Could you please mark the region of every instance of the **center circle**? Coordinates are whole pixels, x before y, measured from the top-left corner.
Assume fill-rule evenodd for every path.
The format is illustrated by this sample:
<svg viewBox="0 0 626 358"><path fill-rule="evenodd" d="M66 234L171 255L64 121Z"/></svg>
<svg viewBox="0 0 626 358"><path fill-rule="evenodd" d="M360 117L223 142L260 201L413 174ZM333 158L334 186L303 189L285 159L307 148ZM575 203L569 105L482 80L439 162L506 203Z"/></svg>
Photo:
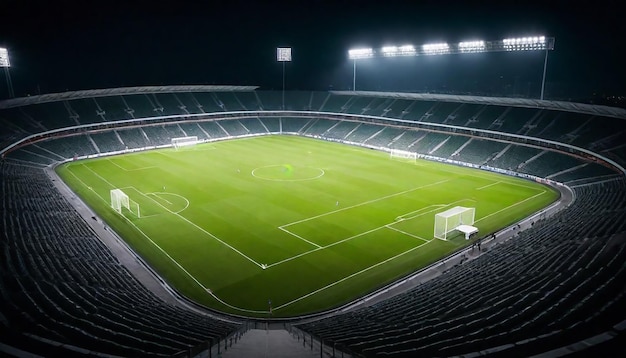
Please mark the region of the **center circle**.
<svg viewBox="0 0 626 358"><path fill-rule="evenodd" d="M325 174L324 170L320 168L295 166L287 164L280 165L272 165L256 168L251 173L254 177L263 180L287 182L290 181L304 181L317 179L321 177Z"/></svg>

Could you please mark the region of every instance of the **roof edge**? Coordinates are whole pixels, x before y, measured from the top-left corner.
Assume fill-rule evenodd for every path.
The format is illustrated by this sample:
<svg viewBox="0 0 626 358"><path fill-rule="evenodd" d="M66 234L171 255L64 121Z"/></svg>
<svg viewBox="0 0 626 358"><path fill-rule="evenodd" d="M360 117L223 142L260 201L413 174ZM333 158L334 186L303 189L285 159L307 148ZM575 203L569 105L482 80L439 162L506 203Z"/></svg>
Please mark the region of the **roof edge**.
<svg viewBox="0 0 626 358"><path fill-rule="evenodd" d="M190 92L244 92L257 90L258 86L213 85L174 85L170 86L146 86L124 87L104 89L98 89L71 91L16 98L0 101L0 109L4 109L36 104L40 104L65 100L121 95L144 94Z"/></svg>
<svg viewBox="0 0 626 358"><path fill-rule="evenodd" d="M337 95L352 95L372 97L432 101L441 101L463 103L493 105L535 108L588 114L593 115L623 119L626 119L626 109L601 105L595 105L573 102L545 100L522 98L493 97L481 96L459 95L424 93L390 92L371 91L329 91Z"/></svg>

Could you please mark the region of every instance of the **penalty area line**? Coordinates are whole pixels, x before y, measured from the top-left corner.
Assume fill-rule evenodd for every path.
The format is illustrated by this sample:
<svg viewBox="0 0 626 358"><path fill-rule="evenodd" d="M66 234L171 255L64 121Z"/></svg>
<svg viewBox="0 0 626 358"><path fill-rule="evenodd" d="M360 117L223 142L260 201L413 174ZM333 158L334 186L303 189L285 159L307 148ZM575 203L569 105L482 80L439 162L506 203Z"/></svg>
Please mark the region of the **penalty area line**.
<svg viewBox="0 0 626 358"><path fill-rule="evenodd" d="M478 222L489 217L511 208L527 201L535 198L546 193L546 192L547 191L543 190L541 192L525 199L510 205L506 207L494 212L479 219L474 221L474 223Z"/></svg>
<svg viewBox="0 0 626 358"><path fill-rule="evenodd" d="M388 224L384 226L387 228L393 230L408 236L427 242L431 242L430 241L421 237L404 231L393 227L393 224Z"/></svg>
<svg viewBox="0 0 626 358"><path fill-rule="evenodd" d="M143 231L140 228L124 215L120 215L132 226L141 234L152 244L157 248L169 259L182 271L194 281L198 285L206 291L210 293L210 291L192 275L179 263L163 249L155 242ZM69 173L71 174L86 187L89 189L91 187L87 185L84 181L77 176L69 169ZM109 202L99 194L92 189L91 189L96 195L100 199L107 204L109 204Z"/></svg>
<svg viewBox="0 0 626 358"><path fill-rule="evenodd" d="M476 190L482 190L488 188L497 184L501 183L502 182L499 181L486 185L480 187L475 189Z"/></svg>
<svg viewBox="0 0 626 358"><path fill-rule="evenodd" d="M393 197L405 194L410 192L429 187L441 184L453 180L451 179L446 179L437 182L428 184L399 192L388 195L374 199L369 200L361 203L349 206L339 209L331 211L314 216L282 225L278 228L282 228L294 225L300 223L315 219L332 214L354 208L383 200Z"/></svg>
<svg viewBox="0 0 626 358"><path fill-rule="evenodd" d="M361 270L343 278L311 292L307 294L274 308L274 311L281 309L311 296L334 286L338 284L370 270L411 252L419 248L424 245L428 244L431 241L427 241L408 250L400 253L394 256Z"/></svg>
<svg viewBox="0 0 626 358"><path fill-rule="evenodd" d="M209 236L240 255L263 270L267 268L267 265L261 264L257 262L237 249L231 245L220 239L218 237L204 229L188 219L178 213L171 210L167 208L157 201L153 199L139 190L134 189L139 193L158 205L167 211L183 220Z"/></svg>
<svg viewBox="0 0 626 358"><path fill-rule="evenodd" d="M279 227L279 229L285 232L294 236L299 239L308 243L318 248L322 248L323 247L319 245L304 238L282 227Z"/></svg>

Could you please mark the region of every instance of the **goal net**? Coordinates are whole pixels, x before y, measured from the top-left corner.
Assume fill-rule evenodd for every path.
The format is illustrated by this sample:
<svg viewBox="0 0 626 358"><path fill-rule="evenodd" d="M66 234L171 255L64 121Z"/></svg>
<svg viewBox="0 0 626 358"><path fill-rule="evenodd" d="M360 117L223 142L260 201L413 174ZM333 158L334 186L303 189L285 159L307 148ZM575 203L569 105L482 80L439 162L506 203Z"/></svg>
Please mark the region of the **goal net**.
<svg viewBox="0 0 626 358"><path fill-rule="evenodd" d="M434 237L439 239L446 240L448 234L463 225L474 225L475 208L457 206L435 215Z"/></svg>
<svg viewBox="0 0 626 358"><path fill-rule="evenodd" d="M198 139L197 136L189 136L187 137L172 138L171 141L172 145L175 149L179 149L181 147L196 145L198 143Z"/></svg>
<svg viewBox="0 0 626 358"><path fill-rule="evenodd" d="M126 193L125 193L120 189L112 189L110 191L111 203L111 207L116 211L121 214L123 207L136 216L140 218L140 211L139 204L131 200Z"/></svg>
<svg viewBox="0 0 626 358"><path fill-rule="evenodd" d="M391 149L390 152L390 159L395 159L393 158L401 159L405 159L409 160L416 161L417 157L417 153L413 152L395 149Z"/></svg>

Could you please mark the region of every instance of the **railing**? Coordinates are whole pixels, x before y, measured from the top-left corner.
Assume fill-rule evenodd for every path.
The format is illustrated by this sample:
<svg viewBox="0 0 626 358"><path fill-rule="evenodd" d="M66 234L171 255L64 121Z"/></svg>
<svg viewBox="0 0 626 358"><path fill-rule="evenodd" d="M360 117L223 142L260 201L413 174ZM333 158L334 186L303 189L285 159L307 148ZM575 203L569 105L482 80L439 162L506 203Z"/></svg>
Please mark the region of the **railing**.
<svg viewBox="0 0 626 358"><path fill-rule="evenodd" d="M552 140L490 130L427 122L423 122L366 115L327 112L305 111L236 111L232 112L224 112L162 116L101 123L94 123L57 129L30 135L0 150L2 155L20 147L26 145L50 138L85 134L116 129L155 125L175 124L183 120L196 121L215 121L229 119L280 117L318 118L371 123L437 132L449 133L471 137L479 137L500 142L521 144L527 146L557 151L614 168L622 173L626 174L626 169L612 159L584 148Z"/></svg>
<svg viewBox="0 0 626 358"><path fill-rule="evenodd" d="M224 337L218 337L215 339L210 339L203 343L185 350L179 352L173 355L173 357L181 358L194 357L198 356L205 352L204 357L220 357L223 351L225 352L240 340L245 333L251 328L251 324L249 322L245 322L240 329Z"/></svg>
<svg viewBox="0 0 626 358"><path fill-rule="evenodd" d="M319 352L319 357L321 358L325 357L340 358L364 358L365 356L351 350L345 345L339 343L329 341L325 341L320 337L303 331L291 325L285 325L285 328L293 338L302 343L303 348L308 349L314 352Z"/></svg>

